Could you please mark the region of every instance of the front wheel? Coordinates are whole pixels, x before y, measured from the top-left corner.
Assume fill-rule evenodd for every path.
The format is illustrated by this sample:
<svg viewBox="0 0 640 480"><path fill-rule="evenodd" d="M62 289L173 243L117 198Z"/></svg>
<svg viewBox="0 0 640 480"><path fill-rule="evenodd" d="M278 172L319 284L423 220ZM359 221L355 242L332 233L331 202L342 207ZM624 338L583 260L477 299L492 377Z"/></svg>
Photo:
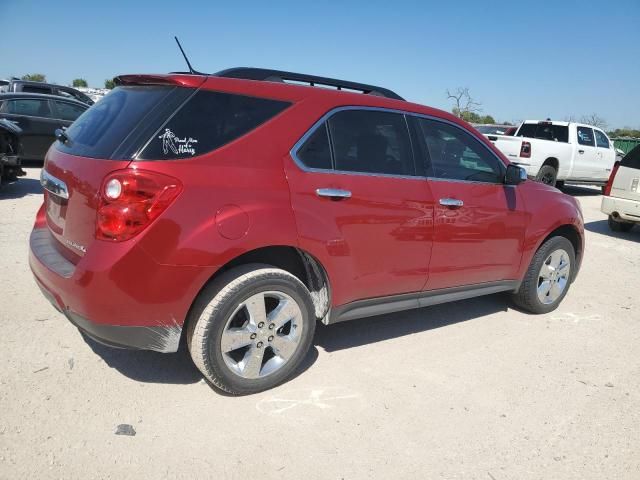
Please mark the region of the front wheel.
<svg viewBox="0 0 640 480"><path fill-rule="evenodd" d="M538 314L551 312L556 309L566 295L572 280L573 269L575 265L575 251L573 245L567 238L558 236L549 239L541 246L534 256L518 291L512 297L515 304L519 307L530 312Z"/></svg>
<svg viewBox="0 0 640 480"><path fill-rule="evenodd" d="M283 270L266 265L253 264L226 271L201 293L190 315L187 333L187 343L195 365L210 382L221 390L234 395L251 394L271 388L289 379L300 365L311 345L314 334L316 320L311 296L307 288L298 278Z"/></svg>

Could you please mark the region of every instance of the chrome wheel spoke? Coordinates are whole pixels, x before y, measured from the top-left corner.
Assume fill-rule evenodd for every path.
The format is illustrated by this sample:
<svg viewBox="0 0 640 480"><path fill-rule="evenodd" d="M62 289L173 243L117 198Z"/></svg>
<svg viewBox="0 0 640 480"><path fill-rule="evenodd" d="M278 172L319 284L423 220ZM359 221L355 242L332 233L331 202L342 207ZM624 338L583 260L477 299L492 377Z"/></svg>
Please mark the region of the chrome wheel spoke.
<svg viewBox="0 0 640 480"><path fill-rule="evenodd" d="M228 353L251 344L252 342L251 336L253 332L247 328L243 328L241 329L228 329L223 332L221 343L221 348L223 353Z"/></svg>
<svg viewBox="0 0 640 480"><path fill-rule="evenodd" d="M276 330L280 328L293 319L301 314L300 309L296 303L293 300L283 299L273 311L269 314L268 319L269 322L274 324Z"/></svg>
<svg viewBox="0 0 640 480"><path fill-rule="evenodd" d="M265 298L264 293L259 293L251 297L244 302L246 308L249 314L250 319L250 323L255 326L261 322L265 322L267 317L266 311Z"/></svg>
<svg viewBox="0 0 640 480"><path fill-rule="evenodd" d="M544 278L545 279L549 279L551 276L553 272L553 267L545 263L542 267L540 273L540 277Z"/></svg>
<svg viewBox="0 0 640 480"><path fill-rule="evenodd" d="M242 361L241 372L243 377L248 378L259 378L265 352L264 348L251 347L246 353Z"/></svg>
<svg viewBox="0 0 640 480"><path fill-rule="evenodd" d="M552 284L552 280L545 280L539 285L538 290L538 295L541 296L547 296L551 289Z"/></svg>
<svg viewBox="0 0 640 480"><path fill-rule="evenodd" d="M276 335L271 344L273 350L276 355L284 360L288 360L292 356L296 350L297 346L297 342L293 340L288 336L284 336Z"/></svg>

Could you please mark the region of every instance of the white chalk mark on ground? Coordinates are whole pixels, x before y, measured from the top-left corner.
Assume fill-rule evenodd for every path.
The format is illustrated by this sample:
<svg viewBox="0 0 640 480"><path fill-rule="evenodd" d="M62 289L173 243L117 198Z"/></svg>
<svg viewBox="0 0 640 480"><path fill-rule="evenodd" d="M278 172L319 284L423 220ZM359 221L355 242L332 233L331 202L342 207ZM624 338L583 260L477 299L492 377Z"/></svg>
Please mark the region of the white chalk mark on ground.
<svg viewBox="0 0 640 480"><path fill-rule="evenodd" d="M338 401L352 399L360 397L360 393L351 392L341 388L332 387L328 388L316 388L285 392L281 395L276 395L265 398L259 401L256 405L258 411L272 415L278 415L298 407L314 407L323 410L329 409L337 406Z"/></svg>
<svg viewBox="0 0 640 480"><path fill-rule="evenodd" d="M552 320L561 321L573 321L574 323L578 323L581 321L596 321L601 319L601 316L598 314L593 314L589 315L583 314L576 314L571 312L567 312L552 316Z"/></svg>

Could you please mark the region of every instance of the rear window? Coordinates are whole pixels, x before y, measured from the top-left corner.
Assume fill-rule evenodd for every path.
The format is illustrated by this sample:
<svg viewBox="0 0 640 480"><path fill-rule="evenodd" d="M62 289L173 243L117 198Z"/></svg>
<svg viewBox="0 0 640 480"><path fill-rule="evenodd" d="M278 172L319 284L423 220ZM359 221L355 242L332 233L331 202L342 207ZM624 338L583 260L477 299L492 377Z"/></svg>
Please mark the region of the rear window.
<svg viewBox="0 0 640 480"><path fill-rule="evenodd" d="M629 152L622 160L620 166L628 168L636 169L640 170L640 146L637 146Z"/></svg>
<svg viewBox="0 0 640 480"><path fill-rule="evenodd" d="M56 142L57 148L66 153L88 157L109 159L119 147L150 112L169 97L175 90L187 90L174 87L156 86L128 86L116 88L79 117L66 132L70 140L64 144Z"/></svg>
<svg viewBox="0 0 640 480"><path fill-rule="evenodd" d="M517 136L522 137L541 139L566 143L568 143L568 126L559 125L555 125L547 123L524 123L517 132Z"/></svg>
<svg viewBox="0 0 640 480"><path fill-rule="evenodd" d="M173 159L188 158L210 152L246 134L284 110L291 103L281 101L205 90L200 90L152 136L148 143L137 157L139 159Z"/></svg>

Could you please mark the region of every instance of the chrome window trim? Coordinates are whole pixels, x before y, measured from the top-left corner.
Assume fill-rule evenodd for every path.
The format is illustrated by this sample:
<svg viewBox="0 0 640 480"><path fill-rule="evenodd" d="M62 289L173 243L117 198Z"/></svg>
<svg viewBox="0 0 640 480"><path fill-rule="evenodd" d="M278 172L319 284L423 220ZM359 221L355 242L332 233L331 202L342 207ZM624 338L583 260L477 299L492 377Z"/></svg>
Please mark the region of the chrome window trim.
<svg viewBox="0 0 640 480"><path fill-rule="evenodd" d="M69 198L68 190L65 182L55 177L50 174L43 168L41 171L40 179L40 183L42 187L50 193L66 200Z"/></svg>
<svg viewBox="0 0 640 480"><path fill-rule="evenodd" d="M309 173L340 174L389 178L410 179L415 179L439 181L445 181L462 183L505 186L505 183L487 182L471 180L453 179L449 179L429 176L407 175L401 175L365 172L357 172L333 169L323 169L307 167L300 159L297 154L303 145L310 136L333 115L342 111L356 110L377 111L388 113L396 113L404 116L410 140L411 140L411 132L408 125L407 116L431 120L448 124L468 134L481 144L506 169L506 165L500 157L495 154L476 134L459 126L455 123L440 117L395 109L381 107L359 106L340 106L330 110L317 120L293 146L290 150L290 155L296 165L303 171ZM415 168L415 151L414 153L414 170ZM330 141L330 147L332 151L332 146Z"/></svg>

